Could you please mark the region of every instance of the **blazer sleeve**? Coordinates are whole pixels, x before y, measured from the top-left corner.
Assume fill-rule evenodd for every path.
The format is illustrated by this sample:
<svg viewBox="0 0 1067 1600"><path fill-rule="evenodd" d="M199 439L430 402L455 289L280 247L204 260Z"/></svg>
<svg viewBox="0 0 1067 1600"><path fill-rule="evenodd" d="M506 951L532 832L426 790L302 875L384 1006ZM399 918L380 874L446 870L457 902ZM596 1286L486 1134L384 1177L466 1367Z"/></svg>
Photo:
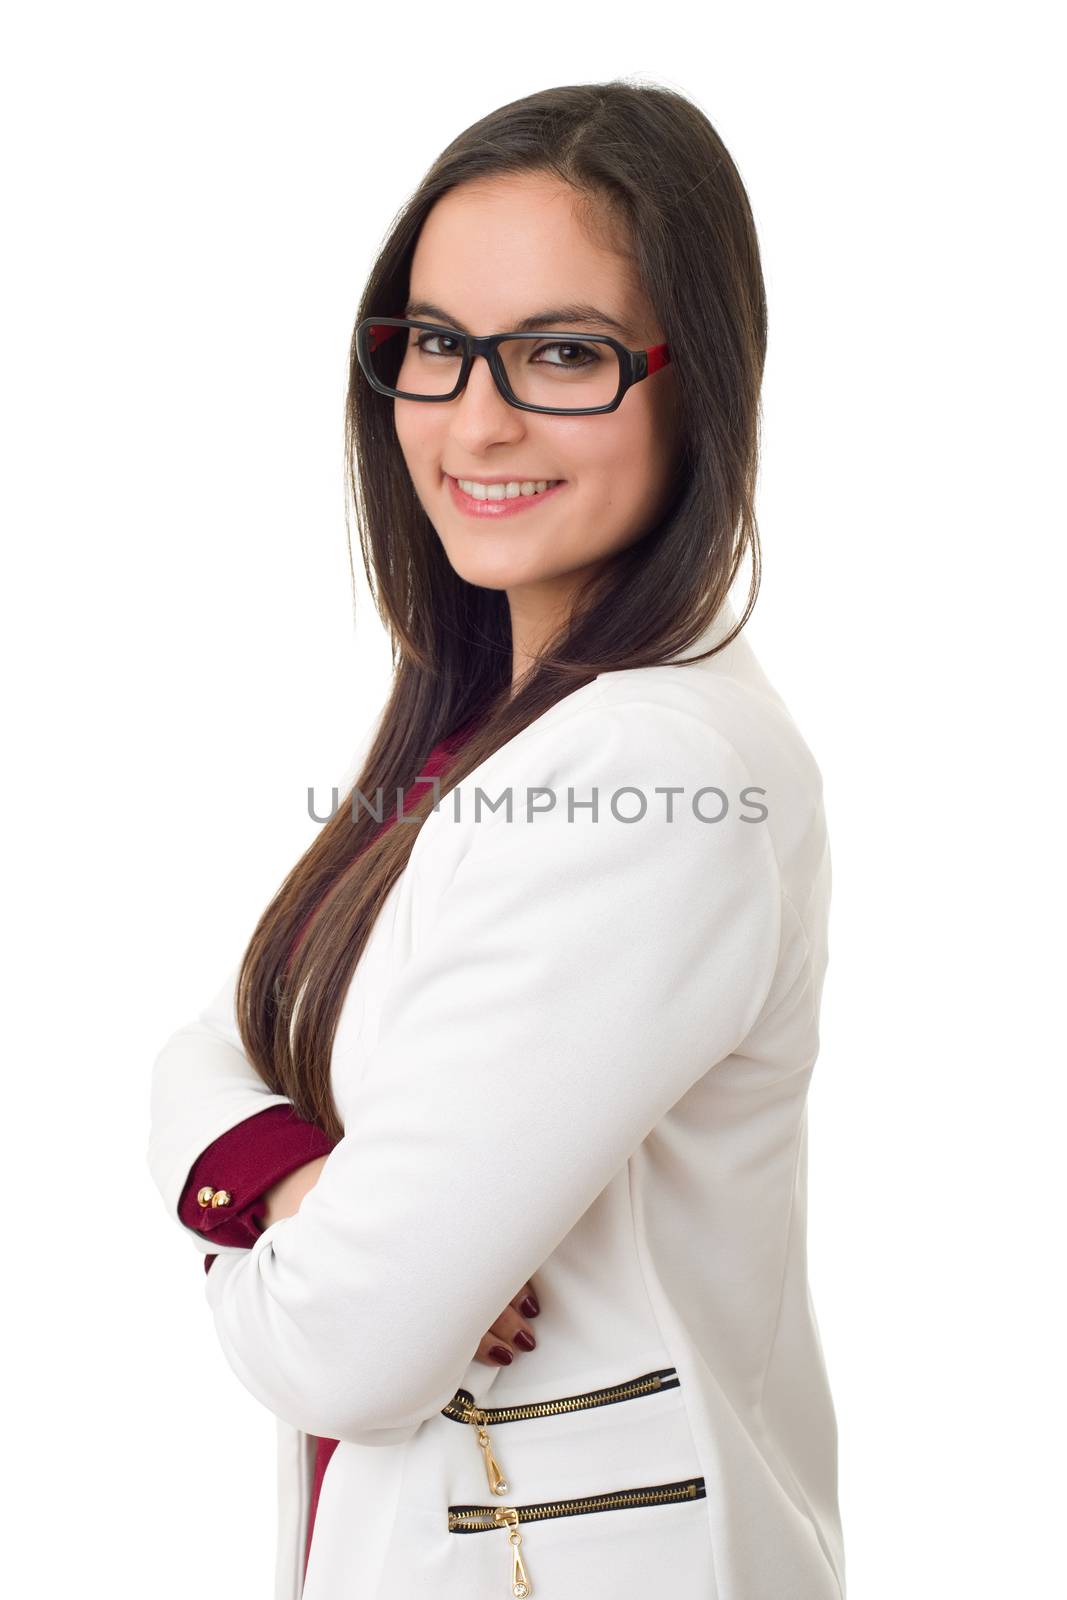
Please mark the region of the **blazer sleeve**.
<svg viewBox="0 0 1067 1600"><path fill-rule="evenodd" d="M150 1173L169 1213L200 1251L221 1253L247 1248L248 1240L238 1244L210 1234L210 1229L190 1229L182 1212L182 1197L191 1173L210 1146L250 1118L272 1107L293 1109L289 1097L272 1093L245 1053L234 1015L233 1000L238 968L199 1016L173 1033L153 1062L150 1086L150 1127L147 1157ZM211 1186L224 1187L224 1177Z"/></svg>
<svg viewBox="0 0 1067 1600"><path fill-rule="evenodd" d="M295 1124L259 1121L259 1114L275 1108L275 1119L294 1112L289 1097L271 1092L245 1053L234 1015L234 994L239 967L233 970L212 1001L197 1017L171 1034L151 1065L147 1165L168 1213L206 1257L205 1272L210 1268L215 1255L248 1250L255 1221L249 1213L246 1227L227 1227L213 1216L191 1227L187 1191L193 1174L206 1173L192 1195L205 1186L228 1189L247 1200L258 1183L260 1194L288 1170L332 1147L317 1128L305 1136L295 1129L295 1146L289 1143ZM388 696L362 730L351 762L352 782L357 778L384 719ZM255 1149L250 1148L242 1124L254 1118L247 1131L255 1133ZM210 1172L200 1164L210 1154ZM295 1159L310 1144L311 1154Z"/></svg>
<svg viewBox="0 0 1067 1600"><path fill-rule="evenodd" d="M601 704L593 701L532 744L523 762L536 809L528 815L526 789L511 789L515 808L474 821L470 843L418 942L392 980L377 1041L346 1107L346 1130L298 1213L267 1228L247 1253L221 1256L204 1284L219 1340L236 1377L275 1415L312 1434L357 1442L395 1442L441 1410L462 1380L485 1329L556 1247L673 1104L744 1041L765 1003L777 968L782 886L767 820L755 820L741 790L759 783L724 737L687 712L641 703Z"/></svg>

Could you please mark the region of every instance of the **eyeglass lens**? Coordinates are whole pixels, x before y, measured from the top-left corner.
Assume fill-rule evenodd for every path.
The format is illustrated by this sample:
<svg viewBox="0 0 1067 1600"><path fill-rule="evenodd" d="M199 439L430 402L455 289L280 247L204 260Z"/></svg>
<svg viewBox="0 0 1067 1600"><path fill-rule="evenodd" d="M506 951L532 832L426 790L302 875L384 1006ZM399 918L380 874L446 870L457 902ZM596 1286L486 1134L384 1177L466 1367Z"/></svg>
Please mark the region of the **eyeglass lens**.
<svg viewBox="0 0 1067 1600"><path fill-rule="evenodd" d="M545 332L534 337L501 341L498 352L514 396L525 403L565 410L611 404L620 386L619 354L609 345ZM462 342L456 335L412 325L382 325L371 328L364 347L377 380L400 395L416 398L447 395L453 391L459 379L462 362Z"/></svg>

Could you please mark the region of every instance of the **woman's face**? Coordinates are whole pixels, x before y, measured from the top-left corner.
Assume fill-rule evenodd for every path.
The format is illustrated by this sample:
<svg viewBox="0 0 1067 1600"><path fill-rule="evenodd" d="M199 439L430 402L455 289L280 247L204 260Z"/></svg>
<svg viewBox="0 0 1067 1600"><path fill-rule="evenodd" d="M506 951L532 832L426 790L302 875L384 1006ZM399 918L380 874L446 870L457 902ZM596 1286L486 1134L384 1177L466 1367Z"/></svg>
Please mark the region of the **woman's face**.
<svg viewBox="0 0 1067 1600"><path fill-rule="evenodd" d="M629 389L615 412L570 417L522 411L504 402L483 359L478 358L463 392L448 404L395 400L396 432L417 494L457 574L473 585L507 591L514 621L530 633L565 613L571 593L608 557L635 541L652 526L673 490L679 443L676 375L670 364ZM577 220L574 192L549 176L523 174L465 184L439 200L423 224L412 262L409 304L404 313L478 334L517 329L522 319L548 308L586 302L627 327L625 335L605 322L561 329L610 334L629 348L647 348L664 341L647 300L634 283L625 259L591 240ZM475 516L458 505L450 479L563 480L547 497L522 498L523 509L504 517Z"/></svg>

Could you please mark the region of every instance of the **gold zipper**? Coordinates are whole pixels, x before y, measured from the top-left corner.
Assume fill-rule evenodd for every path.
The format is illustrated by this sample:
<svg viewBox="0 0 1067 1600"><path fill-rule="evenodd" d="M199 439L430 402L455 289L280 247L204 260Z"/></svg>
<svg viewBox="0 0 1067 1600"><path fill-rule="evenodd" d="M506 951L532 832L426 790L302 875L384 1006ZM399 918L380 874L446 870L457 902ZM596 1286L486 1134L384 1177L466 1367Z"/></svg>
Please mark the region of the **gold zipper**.
<svg viewBox="0 0 1067 1600"><path fill-rule="evenodd" d="M460 1388L441 1413L453 1420L470 1424L476 1428L478 1444L482 1451L490 1491L495 1494L509 1493L509 1484L493 1451L487 1430L488 1425L562 1414L634 1398L679 1386L675 1367L658 1369L626 1383L548 1401L497 1407L478 1407L469 1391Z"/></svg>
<svg viewBox="0 0 1067 1600"><path fill-rule="evenodd" d="M706 1497L705 1479L701 1476L693 1479L561 1501L518 1506L449 1506L448 1511L448 1531L467 1534L506 1526L513 1555L510 1594L517 1600L533 1595L533 1587L520 1553L522 1537L518 1530L521 1523L563 1516L592 1513L697 1499Z"/></svg>

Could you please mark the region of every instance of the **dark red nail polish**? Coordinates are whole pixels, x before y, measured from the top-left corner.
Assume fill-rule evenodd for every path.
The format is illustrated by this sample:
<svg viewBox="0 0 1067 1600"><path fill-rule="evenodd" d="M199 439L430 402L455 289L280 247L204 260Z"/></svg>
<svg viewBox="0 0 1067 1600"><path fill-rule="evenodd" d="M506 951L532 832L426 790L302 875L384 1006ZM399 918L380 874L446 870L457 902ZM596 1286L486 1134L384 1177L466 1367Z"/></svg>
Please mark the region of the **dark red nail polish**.
<svg viewBox="0 0 1067 1600"><path fill-rule="evenodd" d="M539 1304L535 1298L531 1295L527 1295L520 1303L520 1310L525 1317L533 1317L538 1315L540 1310Z"/></svg>
<svg viewBox="0 0 1067 1600"><path fill-rule="evenodd" d="M513 1359L512 1353L504 1347L500 1345L495 1345L489 1348L488 1354L490 1359L501 1365L510 1364Z"/></svg>
<svg viewBox="0 0 1067 1600"><path fill-rule="evenodd" d="M536 1342L530 1334L524 1330L520 1330L513 1337L513 1343L521 1349L525 1351L533 1350L536 1346Z"/></svg>

